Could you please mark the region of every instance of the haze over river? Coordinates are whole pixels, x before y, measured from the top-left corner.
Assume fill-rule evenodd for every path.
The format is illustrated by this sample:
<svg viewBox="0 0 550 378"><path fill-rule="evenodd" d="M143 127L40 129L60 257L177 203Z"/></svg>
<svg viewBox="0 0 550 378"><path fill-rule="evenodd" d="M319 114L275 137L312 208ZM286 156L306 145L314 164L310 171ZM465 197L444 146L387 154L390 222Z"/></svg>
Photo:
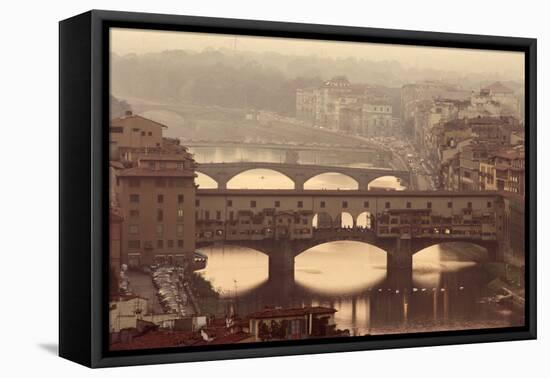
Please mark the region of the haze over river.
<svg viewBox="0 0 550 378"><path fill-rule="evenodd" d="M207 268L199 272L221 293L222 300L218 304L218 314L223 314L229 304L235 305L239 314L243 315L270 306L292 306L315 305L328 306L336 308L335 320L339 329L349 329L352 335L414 332L515 326L523 324L522 313L510 304L496 304L491 301L486 287L491 278L484 267L487 256L485 250L473 245L452 243L430 247L416 254L413 259L413 277L408 288L399 290L386 278L386 259L385 252L373 246L357 242L343 241L319 245L297 256L294 280L268 279L268 257L260 252L235 246L219 246L201 249L209 257ZM285 157L272 150L251 152L244 148L217 148L209 150L194 151L199 162L229 162L242 160L276 162ZM228 183L228 188L293 189L293 183L281 174L267 170L253 170L239 175ZM357 189L355 181L339 174L326 174L312 179L306 183L305 189ZM394 177L384 177L372 183L378 187L404 189ZM354 165L361 164L350 155L330 164ZM197 181L202 188L213 186L207 177L199 175ZM351 220L342 216L342 226L352 225ZM300 163L316 163L314 160Z"/></svg>

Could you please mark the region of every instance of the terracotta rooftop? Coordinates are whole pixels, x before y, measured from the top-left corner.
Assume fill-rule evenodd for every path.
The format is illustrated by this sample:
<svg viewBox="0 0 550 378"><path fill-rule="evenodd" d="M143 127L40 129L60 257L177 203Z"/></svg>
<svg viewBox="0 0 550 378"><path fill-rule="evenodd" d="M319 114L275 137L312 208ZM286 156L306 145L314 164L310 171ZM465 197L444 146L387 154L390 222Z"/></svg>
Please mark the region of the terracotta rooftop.
<svg viewBox="0 0 550 378"><path fill-rule="evenodd" d="M123 350L130 350L145 349L169 347L186 346L201 344L203 340L198 334L189 332L180 332L172 331L174 332L162 331L150 331L140 336L136 336L130 342L120 342L111 344L110 349L114 351Z"/></svg>
<svg viewBox="0 0 550 378"><path fill-rule="evenodd" d="M127 115L120 117L111 120L111 125L118 126L124 121L129 120L136 119L140 119L153 123L162 127L167 128L167 126L158 122L155 121L136 114L129 114L131 115Z"/></svg>

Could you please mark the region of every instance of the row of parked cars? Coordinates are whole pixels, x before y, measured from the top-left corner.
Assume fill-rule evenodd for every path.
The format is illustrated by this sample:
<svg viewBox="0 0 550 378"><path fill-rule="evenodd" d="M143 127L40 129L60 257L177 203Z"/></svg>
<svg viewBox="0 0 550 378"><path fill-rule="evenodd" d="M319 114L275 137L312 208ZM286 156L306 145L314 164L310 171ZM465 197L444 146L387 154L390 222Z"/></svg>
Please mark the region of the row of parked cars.
<svg viewBox="0 0 550 378"><path fill-rule="evenodd" d="M183 280L183 268L171 266L151 266L153 284L157 290L157 294L159 301L165 312L170 313L180 313L182 316L185 315L185 309L187 302L187 295L185 294Z"/></svg>

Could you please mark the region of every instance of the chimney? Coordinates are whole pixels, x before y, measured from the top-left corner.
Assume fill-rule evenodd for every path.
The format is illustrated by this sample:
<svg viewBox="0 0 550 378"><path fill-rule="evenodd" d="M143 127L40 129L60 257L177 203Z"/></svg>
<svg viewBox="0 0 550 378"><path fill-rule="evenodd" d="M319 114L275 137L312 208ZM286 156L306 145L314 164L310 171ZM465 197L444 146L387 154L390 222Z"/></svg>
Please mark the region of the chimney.
<svg viewBox="0 0 550 378"><path fill-rule="evenodd" d="M126 110L125 112L125 116L132 116L132 114L133 114L131 110Z"/></svg>

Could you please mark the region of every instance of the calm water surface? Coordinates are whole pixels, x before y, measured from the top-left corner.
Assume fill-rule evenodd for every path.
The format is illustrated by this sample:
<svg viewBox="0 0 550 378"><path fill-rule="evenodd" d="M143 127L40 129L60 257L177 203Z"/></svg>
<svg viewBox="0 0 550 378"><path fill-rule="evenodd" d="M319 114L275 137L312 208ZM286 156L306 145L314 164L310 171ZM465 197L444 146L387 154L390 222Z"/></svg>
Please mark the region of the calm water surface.
<svg viewBox="0 0 550 378"><path fill-rule="evenodd" d="M443 246L436 246L420 252L414 257L413 277L410 287L397 289L386 278L385 252L375 247L362 243L345 241L324 244L309 250L296 257L295 280L288 282L268 278L268 256L253 250L231 246L210 247L203 250L209 257L208 267L200 272L222 294L218 312L222 316L228 303L236 303L239 314L246 314L270 306L288 307L310 305L330 306L337 310L335 317L338 328L350 330L353 335L499 327L522 325L521 313L510 305L499 305L488 302L486 286L489 278L481 263L471 260L458 259ZM481 252L479 260L484 260Z"/></svg>

